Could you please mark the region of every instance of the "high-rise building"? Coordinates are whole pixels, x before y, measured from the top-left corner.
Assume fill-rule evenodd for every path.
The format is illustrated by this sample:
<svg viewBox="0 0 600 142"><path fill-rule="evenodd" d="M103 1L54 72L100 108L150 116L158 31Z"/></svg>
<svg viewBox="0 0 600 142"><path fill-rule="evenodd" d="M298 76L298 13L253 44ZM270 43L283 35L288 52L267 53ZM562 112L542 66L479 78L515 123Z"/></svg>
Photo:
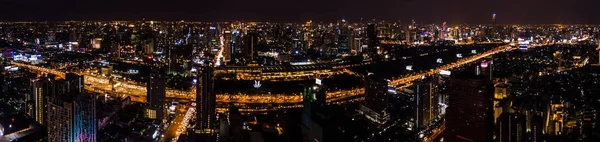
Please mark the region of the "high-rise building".
<svg viewBox="0 0 600 142"><path fill-rule="evenodd" d="M223 51L222 53L223 57L223 61L225 62L229 62L231 59L232 49L233 51L231 44L231 31L227 30L225 30L223 36Z"/></svg>
<svg viewBox="0 0 600 142"><path fill-rule="evenodd" d="M317 79L314 85L309 85L304 88L303 97L303 103L302 124L301 126L303 135L305 140L312 141L324 141L325 125L326 118L324 113L326 104L326 95L327 87L321 84L321 80Z"/></svg>
<svg viewBox="0 0 600 142"><path fill-rule="evenodd" d="M95 97L91 95L87 95L82 93L83 85L83 77L81 76L69 73L64 80L50 80L50 88L46 90L56 90L54 91L43 91L46 92L54 92L55 94L48 96L47 103L48 105L46 109L47 117L46 123L47 129L47 137L48 141L81 142L79 141L96 142L96 133L97 129Z"/></svg>
<svg viewBox="0 0 600 142"><path fill-rule="evenodd" d="M371 55L375 55L377 51L377 47L379 46L380 42L377 35L378 33L376 27L376 25L372 23L369 23L367 28L368 48L368 53Z"/></svg>
<svg viewBox="0 0 600 142"><path fill-rule="evenodd" d="M51 89L45 86L49 85L49 78L37 78L35 79L31 79L30 82L31 96L27 97L29 98L27 102L27 114L31 117L37 122L43 125L45 124L46 104L46 95L44 95L44 90L47 89Z"/></svg>
<svg viewBox="0 0 600 142"><path fill-rule="evenodd" d="M163 121L166 114L165 104L165 100L166 90L165 91L166 83L166 74L165 74L163 69L153 68L151 71L150 75L147 79L147 90L146 103L147 101L149 106L147 110L147 114L148 118Z"/></svg>
<svg viewBox="0 0 600 142"><path fill-rule="evenodd" d="M111 58L114 60L120 59L121 55L121 45L119 44L115 44L111 46Z"/></svg>
<svg viewBox="0 0 600 142"><path fill-rule="evenodd" d="M198 76L198 82L196 86L196 94L197 114L196 112L197 118L197 122L196 127L204 133L212 133L216 122L216 96L214 92L214 78L213 76L214 68L209 65L204 65L198 73L197 78Z"/></svg>
<svg viewBox="0 0 600 142"><path fill-rule="evenodd" d="M311 48L313 43L312 36L312 21L309 21L304 24L304 33L303 38L304 36L304 40L307 44L307 47L310 48Z"/></svg>
<svg viewBox="0 0 600 142"><path fill-rule="evenodd" d="M378 124L385 124L390 118L388 111L388 94L391 92L387 92L391 86L389 86L388 81L377 77L370 72L368 76L363 77L363 82L365 85L365 103L360 106L359 112L364 115L370 120Z"/></svg>
<svg viewBox="0 0 600 142"><path fill-rule="evenodd" d="M526 120L525 116L517 113L504 113L497 119L496 140L499 142L524 142L526 139Z"/></svg>
<svg viewBox="0 0 600 142"><path fill-rule="evenodd" d="M142 47L143 49L143 53L146 55L152 55L154 51L155 47L155 39L153 38L149 38L145 40L144 39Z"/></svg>
<svg viewBox="0 0 600 142"><path fill-rule="evenodd" d="M492 83L484 76L464 73L453 76L450 78L449 91L448 93L449 97L449 103L446 112L446 117L445 121L446 127L444 141L452 142L461 141L474 141L479 142L488 141L492 141L493 123L493 113L491 103L491 99L494 91Z"/></svg>
<svg viewBox="0 0 600 142"><path fill-rule="evenodd" d="M256 57L258 53L257 54L257 49L256 45L258 44L258 36L256 32L257 31L249 31L247 35L244 36L245 40L244 39L245 49L244 54L246 54L246 55L250 60L254 60Z"/></svg>
<svg viewBox="0 0 600 142"><path fill-rule="evenodd" d="M415 84L415 93L416 111L416 115L415 122L418 129L426 128L438 117L439 113L439 108L438 104L439 96L439 86L437 80L431 80L426 82Z"/></svg>

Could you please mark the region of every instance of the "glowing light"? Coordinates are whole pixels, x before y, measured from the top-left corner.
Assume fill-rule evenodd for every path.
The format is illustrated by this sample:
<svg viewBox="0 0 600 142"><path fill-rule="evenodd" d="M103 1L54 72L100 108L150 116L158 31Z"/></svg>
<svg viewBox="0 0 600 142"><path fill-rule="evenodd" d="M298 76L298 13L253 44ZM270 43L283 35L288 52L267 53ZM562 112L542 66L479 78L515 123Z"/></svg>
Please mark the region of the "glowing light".
<svg viewBox="0 0 600 142"><path fill-rule="evenodd" d="M253 85L253 87L257 89L261 87L262 86L260 82L261 81L256 81L255 79L254 83L255 82Z"/></svg>

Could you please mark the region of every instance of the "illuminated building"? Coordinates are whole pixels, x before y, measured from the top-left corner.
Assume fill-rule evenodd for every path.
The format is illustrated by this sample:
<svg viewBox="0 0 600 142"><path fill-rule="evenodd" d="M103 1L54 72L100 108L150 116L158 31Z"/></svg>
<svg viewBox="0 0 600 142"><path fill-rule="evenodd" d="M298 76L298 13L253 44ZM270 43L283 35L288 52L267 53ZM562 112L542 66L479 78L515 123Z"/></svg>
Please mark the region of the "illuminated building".
<svg viewBox="0 0 600 142"><path fill-rule="evenodd" d="M101 47L102 38L94 38L96 39L92 39L91 42L92 48L96 49L100 49Z"/></svg>
<svg viewBox="0 0 600 142"><path fill-rule="evenodd" d="M186 74L190 71L191 67L191 61L193 53L193 48L191 44L184 44L182 45L178 45L169 47L168 54L168 71L167 73L171 74L175 73Z"/></svg>
<svg viewBox="0 0 600 142"><path fill-rule="evenodd" d="M259 41L258 36L259 35L255 32L257 31L249 31L244 37L245 41L244 39L245 48L244 53L250 60L254 60L258 54L256 45L257 45Z"/></svg>
<svg viewBox="0 0 600 142"><path fill-rule="evenodd" d="M45 124L45 119L44 119L46 111L46 95L44 95L44 91L51 88L47 87L47 86L51 84L48 82L48 78L43 78L41 79L30 79L31 96L27 97L29 98L27 104L27 114L31 117L37 122L43 125Z"/></svg>
<svg viewBox="0 0 600 142"><path fill-rule="evenodd" d="M83 85L83 78L84 77L68 73L65 80L51 80L52 84L55 84L48 90L55 90L57 94L48 96L47 119L47 140L50 141L77 142L81 141L92 142L96 142L96 133L97 129L95 97L91 95L86 95L82 93Z"/></svg>
<svg viewBox="0 0 600 142"><path fill-rule="evenodd" d="M223 51L222 53L223 57L223 61L225 62L229 62L231 59L232 49L233 51L231 44L231 31L227 30L225 30L223 36Z"/></svg>
<svg viewBox="0 0 600 142"><path fill-rule="evenodd" d="M506 105L505 105L506 103L502 100L508 97L507 85L503 83L499 84L500 85L495 86L494 96L493 98L494 116L494 121L496 124L496 121L500 115L504 112L508 112L509 111L504 109Z"/></svg>
<svg viewBox="0 0 600 142"><path fill-rule="evenodd" d="M375 55L377 51L377 47L379 46L379 40L377 36L376 24L369 23L367 28L368 48L368 53L371 55Z"/></svg>
<svg viewBox="0 0 600 142"><path fill-rule="evenodd" d="M388 96L389 92L388 91L389 87L388 81L380 78L376 77L370 73L362 79L365 86L365 103L362 105L360 107L359 113L363 114L370 120L375 123L380 124L385 124L390 118L388 111Z"/></svg>
<svg viewBox="0 0 600 142"><path fill-rule="evenodd" d="M446 112L446 127L444 141L450 142L463 141L474 141L479 142L488 141L492 141L493 121L493 114L491 106L491 98L493 94L493 86L487 79L485 76L475 75L465 73L463 74L456 75L450 78L449 91L449 103Z"/></svg>
<svg viewBox="0 0 600 142"><path fill-rule="evenodd" d="M532 116L530 124L530 135L529 140L532 142L542 142L543 140L543 135L544 129L543 124L544 120L543 117L542 117L538 115L533 115L535 116Z"/></svg>
<svg viewBox="0 0 600 142"><path fill-rule="evenodd" d="M546 113L545 128L544 132L547 134L555 136L562 135L564 131L565 125L566 114L565 111L565 106L561 103L552 103L552 101L549 107L550 107Z"/></svg>
<svg viewBox="0 0 600 142"><path fill-rule="evenodd" d="M117 45L112 45L111 48L111 58L114 60L120 59L121 57L121 45L119 44L115 44Z"/></svg>
<svg viewBox="0 0 600 142"><path fill-rule="evenodd" d="M147 114L148 118L153 119L155 119L162 122L164 119L165 114L166 116L165 100L166 90L166 75L162 69L153 68L151 71L150 75L147 79L146 89L147 87L146 101L146 103L147 101L149 106L147 110Z"/></svg>
<svg viewBox="0 0 600 142"><path fill-rule="evenodd" d="M212 133L216 122L216 95L214 91L214 74L213 76L214 68L209 64L202 67L199 71L197 76L198 78L198 82L196 85L196 102L198 110L196 114L197 122L196 129L201 131L201 133Z"/></svg>
<svg viewBox="0 0 600 142"><path fill-rule="evenodd" d="M324 121L326 120L325 116L324 111L326 104L326 95L327 87L322 84L320 79L317 79L314 85L310 86L305 86L303 94L303 102L302 125L301 125L304 138L309 141L324 141L323 139L325 131L324 130Z"/></svg>
<svg viewBox="0 0 600 142"><path fill-rule="evenodd" d="M310 48L311 47L313 42L312 39L312 31L311 27L312 25L312 21L309 21L305 23L304 26L305 31L304 32L304 41L307 42L307 46Z"/></svg>
<svg viewBox="0 0 600 142"><path fill-rule="evenodd" d="M524 142L526 137L526 120L525 116L517 113L502 113L504 114L500 115L498 119L497 118L496 140L500 142Z"/></svg>
<svg viewBox="0 0 600 142"><path fill-rule="evenodd" d="M420 83L415 85L415 95L416 99L415 100L417 105L416 110L417 114L415 119L417 128L420 129L425 128L431 124L439 115L439 104L438 106L439 98L439 86L435 79L422 83Z"/></svg>
<svg viewBox="0 0 600 142"><path fill-rule="evenodd" d="M149 38L145 40L144 40L142 45L143 51L144 54L147 55L152 55L154 51L155 47L155 42L154 38Z"/></svg>

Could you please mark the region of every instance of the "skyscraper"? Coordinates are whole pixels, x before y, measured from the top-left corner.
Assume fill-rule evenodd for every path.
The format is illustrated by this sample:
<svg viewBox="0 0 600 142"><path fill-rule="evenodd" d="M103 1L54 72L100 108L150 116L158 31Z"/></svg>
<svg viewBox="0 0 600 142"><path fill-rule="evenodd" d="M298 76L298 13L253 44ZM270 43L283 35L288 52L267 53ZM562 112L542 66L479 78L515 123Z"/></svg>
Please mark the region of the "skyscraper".
<svg viewBox="0 0 600 142"><path fill-rule="evenodd" d="M244 36L245 40L244 39L245 48L244 53L250 60L254 60L257 55L257 49L256 45L258 44L258 36L256 32L257 31L249 31L247 32L249 33Z"/></svg>
<svg viewBox="0 0 600 142"><path fill-rule="evenodd" d="M51 89L47 87L43 87L49 85L49 81L47 80L50 78L38 78L34 79L31 79L30 82L31 96L27 97L29 98L27 104L27 114L31 117L37 122L43 125L45 124L46 104L46 95L44 95L44 90L49 89Z"/></svg>
<svg viewBox="0 0 600 142"><path fill-rule="evenodd" d="M316 84L305 86L303 94L303 103L302 124L301 126L303 135L305 140L314 141L324 141L323 139L325 131L324 130L326 118L325 117L326 95L327 87L321 84L321 80L317 79L315 83Z"/></svg>
<svg viewBox="0 0 600 142"><path fill-rule="evenodd" d="M51 80L51 89L47 90L55 90L56 94L48 96L47 121L48 141L80 142L81 141L92 142L96 142L96 133L97 129L96 114L95 97L91 95L87 95L82 93L83 85L83 77L70 73L69 72L64 80Z"/></svg>
<svg viewBox="0 0 600 142"><path fill-rule="evenodd" d="M371 55L375 55L377 51L377 46L379 46L379 40L377 36L377 34L378 34L376 29L376 25L372 23L369 23L367 28L368 48L368 53Z"/></svg>
<svg viewBox="0 0 600 142"><path fill-rule="evenodd" d="M222 53L223 57L223 61L225 62L229 62L231 59L232 49L233 51L231 44L231 31L227 30L225 30L223 36L223 51Z"/></svg>
<svg viewBox="0 0 600 142"><path fill-rule="evenodd" d="M500 142L524 142L526 137L526 117L523 115L516 113L503 113L497 120L496 139Z"/></svg>
<svg viewBox="0 0 600 142"><path fill-rule="evenodd" d="M476 141L474 142L492 141L493 123L493 110L491 104L491 99L494 91L493 86L485 76L463 73L451 77L449 87L449 103L446 112L446 121L445 119L446 127L444 141L452 142L461 141Z"/></svg>
<svg viewBox="0 0 600 142"><path fill-rule="evenodd" d="M377 77L369 73L370 74L362 78L365 85L365 103L360 106L360 113L364 114L368 119L378 124L383 124L387 122L390 118L388 111L388 93L389 95L388 89L391 87L388 85L388 81Z"/></svg>
<svg viewBox="0 0 600 142"><path fill-rule="evenodd" d="M151 71L150 75L147 79L147 91L146 102L147 100L149 106L147 110L147 114L148 118L155 119L161 121L163 121L165 114L165 101L166 89L165 91L166 83L166 76L163 69L153 68Z"/></svg>
<svg viewBox="0 0 600 142"><path fill-rule="evenodd" d="M214 69L209 65L204 65L197 76L198 78L198 82L196 85L196 94L197 114L196 112L197 118L197 122L196 127L204 133L213 133L214 124L216 121L216 110L215 106L216 102L216 96L214 92L214 82L213 73Z"/></svg>
<svg viewBox="0 0 600 142"><path fill-rule="evenodd" d="M435 79L421 83L415 85L415 91L416 111L417 113L415 121L416 125L418 129L425 128L435 120L439 114L438 108L439 92L439 86Z"/></svg>

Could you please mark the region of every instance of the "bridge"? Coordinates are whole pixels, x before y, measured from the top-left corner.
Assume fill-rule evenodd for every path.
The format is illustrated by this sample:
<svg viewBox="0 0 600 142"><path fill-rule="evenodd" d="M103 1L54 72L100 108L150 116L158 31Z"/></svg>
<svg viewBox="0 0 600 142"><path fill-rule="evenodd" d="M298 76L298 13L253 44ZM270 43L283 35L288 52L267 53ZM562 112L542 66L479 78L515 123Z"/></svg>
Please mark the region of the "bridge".
<svg viewBox="0 0 600 142"><path fill-rule="evenodd" d="M135 97L134 100L143 102L146 94L146 88L145 84L137 83L129 81L113 81L113 83L108 79L100 76L92 75L85 73L77 73L84 76L85 85L85 89L94 92L112 94L122 94L126 96L130 96ZM216 94L216 101L219 103L224 103L255 104L268 104L301 105L302 97L299 93L285 94L249 94L240 93L236 94ZM396 86L401 86L416 80L421 79L421 77L436 74L442 70L446 70L464 65L478 60L484 57L506 51L511 48L509 46L500 46L469 57L463 58L453 63L448 64L426 71L392 79L390 84ZM357 88L342 90L328 92L326 97L330 103L331 102L348 98L355 97L364 93L364 88L358 87ZM189 91L184 91L168 88L167 87L166 97L173 99L180 99L195 100L195 90ZM64 78L66 73L61 71L15 62L11 62L12 65L31 70L53 74Z"/></svg>

